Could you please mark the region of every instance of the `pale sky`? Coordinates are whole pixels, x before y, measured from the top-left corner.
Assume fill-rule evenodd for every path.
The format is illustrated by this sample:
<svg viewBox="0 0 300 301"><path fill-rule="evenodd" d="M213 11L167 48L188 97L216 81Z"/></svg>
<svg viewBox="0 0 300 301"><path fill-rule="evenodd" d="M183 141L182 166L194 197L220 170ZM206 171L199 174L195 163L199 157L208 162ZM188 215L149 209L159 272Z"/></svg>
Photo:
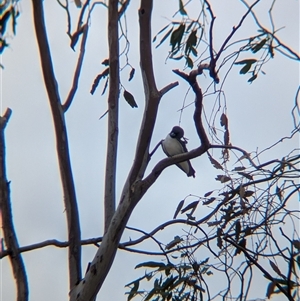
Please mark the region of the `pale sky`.
<svg viewBox="0 0 300 301"><path fill-rule="evenodd" d="M11 196L15 227L21 247L50 239L66 240L67 236L63 199L55 150L53 126L42 76L32 20L32 8L30 0L23 0L18 4L21 14L17 21L17 35L8 39L10 45L1 57L1 63L5 69L1 71L1 109L11 108L13 112L6 129L7 170L8 178L11 182ZM98 119L106 110L106 95L102 96L103 82L93 96L89 92L96 75L105 69L100 63L107 57L106 26L106 9L99 5L92 15L86 51L78 92L66 116L73 171L80 214L82 239L102 236L103 226L103 213L102 204L105 161L107 118ZM299 68L296 62L288 59L277 52L274 59L263 67L266 75L261 74L251 85L247 82L249 75L239 75L240 65L233 67L222 88L225 92L228 117L232 144L243 148L249 152L264 149L292 131L293 126L290 112L295 102L295 96L299 81ZM205 155L192 161L196 174L196 179L189 178L175 166L168 167L137 206L127 225L149 231L172 217L179 201L190 194L200 196L219 186L214 179L218 172L210 163ZM127 81L130 68L125 69L122 74L122 84L134 95L139 108L133 109L120 97L120 120L118 169L117 186L119 195L132 163L136 140L144 106L143 90L139 65L138 38L138 1L133 1L127 14L128 34L130 45L129 62L137 71L131 83ZM67 262L67 250L48 247L23 254L29 282L30 300L67 300L68 290ZM179 113L189 86L171 70L184 67L183 62L167 60L168 42L157 49L153 48L153 59L158 89L176 80L180 84L163 97L152 142L152 148L169 133L173 125L178 125ZM61 98L65 99L70 87L78 51L74 52L69 46L69 39L65 33L66 25L65 13L55 1L44 0L44 4L50 46ZM143 275L143 270L134 270L135 265L142 261L162 259L146 257L119 251L115 261L97 300L126 300L124 285ZM278 34L284 43L299 53L299 2L295 0L277 0L274 17L277 29L285 26ZM210 2L217 17L215 24L215 45L217 49L236 23L246 8L238 1L228 0L221 3L215 0ZM0 301L15 300L15 289L9 261L7 257L0 261ZM179 4L177 0L161 3L155 0L153 16L153 37L171 18L175 10L168 8ZM192 104L183 113L181 124L189 141L188 149L196 148L199 143L192 120L193 108ZM273 150L262 154L262 160L281 158L294 148L299 147L298 137L280 144ZM93 246L82 248L82 269L84 273L88 262L92 260L97 248ZM256 34L250 15L243 30L237 34L238 38ZM160 238L166 243L181 233L181 226L172 230L168 228ZM271 28L267 13L261 11L273 1L266 1L266 6L261 4L257 7L264 26ZM160 147L151 159L147 175L155 164L165 156ZM256 292L250 299L265 297L267 281L258 285ZM208 116L215 100L215 96L205 98L205 111ZM204 90L211 82L207 74L197 79ZM209 208L201 206L196 210L197 219L209 212ZM139 237L136 233L125 232L122 241ZM185 104L193 103L194 97L189 91ZM186 9L193 15L193 10L190 4ZM226 67L219 75L223 81ZM199 260L207 255L199 254ZM146 243L143 248L154 245ZM181 21L178 14L174 19ZM74 12L74 4L70 3Z"/></svg>

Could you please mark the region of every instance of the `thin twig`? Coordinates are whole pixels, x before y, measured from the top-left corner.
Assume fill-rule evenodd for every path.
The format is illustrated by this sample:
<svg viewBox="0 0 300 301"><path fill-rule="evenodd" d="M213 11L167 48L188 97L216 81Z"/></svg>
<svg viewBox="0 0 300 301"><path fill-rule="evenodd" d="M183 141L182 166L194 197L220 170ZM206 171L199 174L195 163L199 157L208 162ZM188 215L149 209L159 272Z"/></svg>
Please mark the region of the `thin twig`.
<svg viewBox="0 0 300 301"><path fill-rule="evenodd" d="M233 27L232 31L225 40L222 45L215 58L215 62L217 62L227 44L233 36L237 30L241 27L244 21L250 12L252 12L253 7L258 3L260 2L260 0L256 0L251 6L249 6L247 11L243 16L240 21L238 25Z"/></svg>
<svg viewBox="0 0 300 301"><path fill-rule="evenodd" d="M77 62L76 68L74 73L72 86L65 102L62 106L64 112L66 112L69 108L73 100L78 87L78 84L83 62L85 51L85 49L87 38L89 26L86 23L83 27L83 31L80 49L80 53Z"/></svg>

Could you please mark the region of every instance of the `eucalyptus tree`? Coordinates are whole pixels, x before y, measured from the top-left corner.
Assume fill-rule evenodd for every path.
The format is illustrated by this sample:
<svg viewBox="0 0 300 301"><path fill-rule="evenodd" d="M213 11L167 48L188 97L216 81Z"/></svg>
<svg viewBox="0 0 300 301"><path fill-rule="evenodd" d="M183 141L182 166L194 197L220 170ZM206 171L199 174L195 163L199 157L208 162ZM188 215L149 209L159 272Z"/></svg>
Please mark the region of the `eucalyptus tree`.
<svg viewBox="0 0 300 301"><path fill-rule="evenodd" d="M4 244L1 251L1 258L9 257L17 286L17 300L29 300L28 281L23 256L24 252L37 252L39 248L52 246L68 248L68 259L70 300L95 300L110 270L119 249L155 256L161 256L163 260L144 261L135 268L147 268L142 276L128 284L128 299L141 297L147 300L209 300L221 298L228 300L246 300L253 288L253 277L260 274L268 280L267 297L277 293L289 300L295 300L299 286L299 234L295 226L299 221L299 211L293 203L299 192L299 154L296 148L288 149L283 158L263 157L266 150L273 149L285 140L295 141L299 126L298 88L295 98L295 104L291 111L293 129L289 135L279 138L277 142L261 151L248 150L231 142L231 135L236 130L230 128L226 90L226 82L228 75L237 71L242 75L246 75L249 83L254 85L264 73L264 66L279 55L299 63L300 56L279 38L273 13L278 1L272 1L267 8L270 26L264 26L258 16L258 7L266 1L259 0L249 3L243 0L237 2L243 9L238 20L229 32L225 34L219 29L218 16L215 12L218 4L213 1L179 1L179 6L169 5L169 13L175 12L172 19L160 31L153 33L152 25L157 16L152 16L153 5L163 5L150 0L141 0L138 15L139 37L131 37L126 24L132 21L126 17L135 7L130 0L119 1L115 0L94 2L88 0L83 3L78 0L73 3L57 1L65 15L70 49L78 53L70 89L64 99L60 91L60 84L56 76L45 17L48 13L42 0L32 0L33 20L41 67L54 127L56 149L68 232L67 242L51 240L26 246L19 245L12 217L10 185L6 172L4 128L9 128L10 108L1 118L1 211L3 222ZM102 60L103 70L95 77L90 93L96 95L102 83L108 109L101 117L107 124L106 160L103 197L104 215L104 230L99 238L82 239L80 217L72 166L66 116L73 104L80 82L91 29L97 16L97 6L107 12L107 29L103 25L99 30L107 31L108 56L96 59ZM179 203L172 219L160 224L150 232L128 227L128 221L137 204L145 197L150 187L155 187L163 171L175 163L184 170L184 162L207 155L212 167L219 171L214 189L198 195L188 195ZM181 131L180 150L169 154L165 143L163 148L170 156L158 161L150 171L150 162L162 142L153 140L162 98L180 84L189 91L194 109L191 119L198 139L198 146L188 152L185 146L187 142ZM129 58L130 44L138 40L140 70L144 91L144 97L133 162L121 192L117 193L116 180L118 175L117 160L119 155L120 103L124 98L133 109L141 104L127 88L122 76L129 69L129 81L134 81L138 75ZM153 60L154 45L159 50L169 43L169 50L165 61L178 63L178 68L171 70L179 79L159 88ZM5 50L7 25L11 20L14 30L17 23L18 2L11 1L3 5L4 16L1 20L1 51ZM97 248L83 276L81 269L82 264L81 251L83 246L96 243ZM159 232L182 224L183 232L162 241L156 237ZM121 242L125 228L141 234L140 238ZM239 33L250 19L256 34L242 37ZM144 250L138 245L147 240L154 240L159 251ZM201 203L209 212L198 218L197 209ZM141 289L141 284L153 281L149 290ZM209 255L205 259L197 260L198 252ZM211 285L215 279L222 279L222 285ZM209 84L204 87L200 79L205 76ZM182 112L188 108L183 99ZM267 129L262 129L260 135L267 135ZM195 175L191 170L186 175ZM268 267L264 260L268 258Z"/></svg>

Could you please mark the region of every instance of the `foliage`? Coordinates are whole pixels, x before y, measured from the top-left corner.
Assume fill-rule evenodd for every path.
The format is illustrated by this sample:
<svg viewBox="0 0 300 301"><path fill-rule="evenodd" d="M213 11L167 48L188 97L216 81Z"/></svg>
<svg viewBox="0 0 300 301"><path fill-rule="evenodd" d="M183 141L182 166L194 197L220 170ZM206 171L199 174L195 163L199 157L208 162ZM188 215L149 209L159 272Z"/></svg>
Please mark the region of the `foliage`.
<svg viewBox="0 0 300 301"><path fill-rule="evenodd" d="M253 161L247 167L241 162L249 160L243 156L231 171L226 170L224 175L220 175L216 180L225 183L222 189L208 192L189 207L190 212L188 214L186 208L181 209L181 215L185 214L187 218L178 219L161 226L161 228L171 227L177 223L183 224L183 233L178 236L176 243L172 242L172 249L168 247L169 243L163 243L156 240L164 260L151 265L146 262L136 267L147 267L145 276L134 281L126 286L131 287L128 299L141 295L147 300L213 300L219 296L233 300L238 300L242 296L246 299L248 294L256 289L252 286L253 277L259 277L258 270L269 282L266 288L266 294L268 298L274 294L285 294L289 300L295 299L299 290L299 268L300 245L299 234L295 227L291 236L289 232L292 223L299 223L299 210L288 210L288 203L299 196L299 182L298 184L300 156L296 154L291 154L281 160L273 160L257 166ZM211 212L200 219L192 213L201 201ZM144 282L154 280L153 288L149 291L136 289ZM221 284L211 282L215 276ZM155 237L156 232L151 233L151 237ZM226 181L221 181L222 177L226 177ZM205 259L196 259L210 256ZM154 271L148 272L149 268Z"/></svg>
<svg viewBox="0 0 300 301"><path fill-rule="evenodd" d="M18 0L6 0L0 3L0 13L1 11L0 18L0 54L3 54L2 53L7 46L8 48L7 37L6 35L8 31L9 22L11 25L12 31L14 35L16 34L16 30L17 18L19 16L19 12L17 4Z"/></svg>

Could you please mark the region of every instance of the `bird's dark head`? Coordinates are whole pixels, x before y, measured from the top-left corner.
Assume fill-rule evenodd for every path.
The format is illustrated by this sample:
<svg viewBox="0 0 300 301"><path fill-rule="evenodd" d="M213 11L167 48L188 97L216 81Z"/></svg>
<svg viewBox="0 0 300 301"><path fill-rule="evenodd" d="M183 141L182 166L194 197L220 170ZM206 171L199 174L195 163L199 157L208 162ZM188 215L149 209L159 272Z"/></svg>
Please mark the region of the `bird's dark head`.
<svg viewBox="0 0 300 301"><path fill-rule="evenodd" d="M177 126L174 126L170 134L171 137L174 138L180 139L181 138L184 136L184 131L181 127Z"/></svg>

